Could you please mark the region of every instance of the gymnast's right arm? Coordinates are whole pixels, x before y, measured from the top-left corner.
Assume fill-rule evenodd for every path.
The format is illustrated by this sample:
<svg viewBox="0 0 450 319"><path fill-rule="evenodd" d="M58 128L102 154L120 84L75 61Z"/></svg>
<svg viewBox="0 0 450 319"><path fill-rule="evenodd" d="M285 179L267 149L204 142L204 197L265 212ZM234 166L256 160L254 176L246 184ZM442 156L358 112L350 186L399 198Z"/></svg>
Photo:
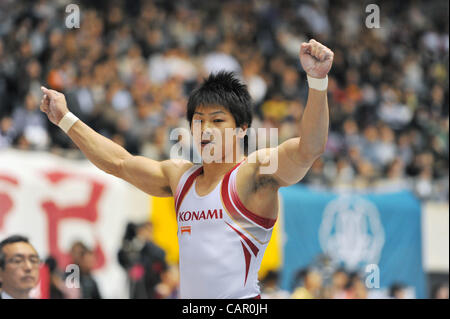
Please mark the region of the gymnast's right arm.
<svg viewBox="0 0 450 319"><path fill-rule="evenodd" d="M161 197L166 197L173 196L172 189L176 188L174 181L174 174L180 166L184 166L190 162L168 160L159 162L142 156L134 156L127 151L122 147L107 138L96 132L80 120L77 120L66 133L90 161L96 166L105 172L120 178L132 184L143 191L151 195ZM59 92L42 87L44 95L41 101L40 110L45 113L53 124L58 125L63 118L69 111L63 94Z"/></svg>

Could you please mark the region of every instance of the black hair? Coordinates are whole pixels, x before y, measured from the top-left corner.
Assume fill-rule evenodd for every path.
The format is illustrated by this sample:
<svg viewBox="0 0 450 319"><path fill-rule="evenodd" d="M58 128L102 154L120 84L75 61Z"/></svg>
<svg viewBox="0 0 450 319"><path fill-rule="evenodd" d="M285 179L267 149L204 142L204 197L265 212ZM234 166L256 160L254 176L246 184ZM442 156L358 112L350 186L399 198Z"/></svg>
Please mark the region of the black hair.
<svg viewBox="0 0 450 319"><path fill-rule="evenodd" d="M55 273L58 269L58 265L57 261L54 257L50 256L46 258L45 263L48 267L51 274Z"/></svg>
<svg viewBox="0 0 450 319"><path fill-rule="evenodd" d="M333 273L333 275L335 275L339 273L343 273L347 275L348 277L348 273L345 268L341 267L338 267Z"/></svg>
<svg viewBox="0 0 450 319"><path fill-rule="evenodd" d="M20 235L14 235L7 237L7 238L0 242L0 268L3 269L5 268L6 257L4 252L3 251L3 247L9 244L11 244L21 242L28 243L29 245L29 241L28 238Z"/></svg>
<svg viewBox="0 0 450 319"><path fill-rule="evenodd" d="M271 270L269 271L268 271L266 275L263 279L262 282L265 283L272 281L278 282L279 278L279 272L277 271Z"/></svg>
<svg viewBox="0 0 450 319"><path fill-rule="evenodd" d="M124 237L123 239L127 241L129 241L133 240L136 236L137 228L136 230L137 226L135 223L129 222L128 223L126 227Z"/></svg>
<svg viewBox="0 0 450 319"><path fill-rule="evenodd" d="M348 277L348 279L347 283L345 287L346 290L351 289L354 287L355 283L362 279L357 271L354 271L352 272L347 273Z"/></svg>
<svg viewBox="0 0 450 319"><path fill-rule="evenodd" d="M221 71L217 73L212 73L205 79L201 86L197 88L190 94L187 106L187 118L191 127L193 116L195 111L198 106L221 105L230 112L234 118L236 123L236 127L242 127L245 123L250 128L252 121L252 105L251 98L246 85L239 80L233 72Z"/></svg>
<svg viewBox="0 0 450 319"><path fill-rule="evenodd" d="M306 278L309 272L310 274L311 270L309 267L305 267L300 269L295 272L294 277L291 288L293 290L298 287L303 286Z"/></svg>
<svg viewBox="0 0 450 319"><path fill-rule="evenodd" d="M389 289L389 296L391 297L395 297L397 293L405 289L407 287L401 283L396 282L392 284Z"/></svg>
<svg viewBox="0 0 450 319"><path fill-rule="evenodd" d="M447 288L449 287L448 282L443 282L436 284L432 287L431 294L431 298L433 299L437 299L438 296L437 295L439 290L443 288Z"/></svg>
<svg viewBox="0 0 450 319"><path fill-rule="evenodd" d="M87 250L88 248L81 240L77 240L73 242L70 249L72 250L73 248L77 246L81 248L83 250Z"/></svg>

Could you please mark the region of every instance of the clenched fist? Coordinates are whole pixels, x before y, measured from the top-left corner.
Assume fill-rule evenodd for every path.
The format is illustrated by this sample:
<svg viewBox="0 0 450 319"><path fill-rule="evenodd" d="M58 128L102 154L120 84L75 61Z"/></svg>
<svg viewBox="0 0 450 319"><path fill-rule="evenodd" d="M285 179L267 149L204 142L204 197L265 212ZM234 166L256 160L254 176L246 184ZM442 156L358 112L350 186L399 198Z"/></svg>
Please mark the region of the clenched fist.
<svg viewBox="0 0 450 319"><path fill-rule="evenodd" d="M40 109L43 112L47 115L49 119L53 124L58 125L60 121L64 116L65 114L69 112L65 98L63 94L54 90L48 89L44 87L40 87L44 95L41 100Z"/></svg>
<svg viewBox="0 0 450 319"><path fill-rule="evenodd" d="M331 68L334 54L330 49L318 42L312 39L307 43L301 43L300 54L299 54L301 65L308 75L314 78L325 78Z"/></svg>

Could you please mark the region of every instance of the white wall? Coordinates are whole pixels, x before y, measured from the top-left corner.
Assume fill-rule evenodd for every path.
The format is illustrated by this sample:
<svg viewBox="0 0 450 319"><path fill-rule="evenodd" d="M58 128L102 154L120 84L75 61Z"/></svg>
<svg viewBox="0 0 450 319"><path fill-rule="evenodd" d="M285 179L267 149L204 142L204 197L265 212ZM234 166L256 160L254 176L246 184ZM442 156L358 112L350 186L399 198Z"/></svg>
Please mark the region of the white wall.
<svg viewBox="0 0 450 319"><path fill-rule="evenodd" d="M449 203L435 203L431 202L423 204L422 219L423 243L423 265L426 272L449 272Z"/></svg>

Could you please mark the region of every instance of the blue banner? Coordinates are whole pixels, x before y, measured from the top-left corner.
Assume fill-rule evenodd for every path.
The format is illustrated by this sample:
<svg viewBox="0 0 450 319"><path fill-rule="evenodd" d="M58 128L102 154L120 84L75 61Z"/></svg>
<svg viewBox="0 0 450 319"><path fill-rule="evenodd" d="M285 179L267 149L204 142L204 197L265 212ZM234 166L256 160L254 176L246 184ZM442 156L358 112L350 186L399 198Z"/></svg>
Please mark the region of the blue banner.
<svg viewBox="0 0 450 319"><path fill-rule="evenodd" d="M296 271L316 263L319 255L327 255L333 262L351 271L358 271L364 274L369 264L378 268L379 289L387 288L394 283L399 283L412 288L416 298L426 298L425 275L422 265L421 212L421 205L417 198L409 191L390 193L359 194L355 193L343 194L314 190L303 186L298 185L281 189L284 220L285 243L283 247L284 260L281 279L282 289L291 290Z"/></svg>

